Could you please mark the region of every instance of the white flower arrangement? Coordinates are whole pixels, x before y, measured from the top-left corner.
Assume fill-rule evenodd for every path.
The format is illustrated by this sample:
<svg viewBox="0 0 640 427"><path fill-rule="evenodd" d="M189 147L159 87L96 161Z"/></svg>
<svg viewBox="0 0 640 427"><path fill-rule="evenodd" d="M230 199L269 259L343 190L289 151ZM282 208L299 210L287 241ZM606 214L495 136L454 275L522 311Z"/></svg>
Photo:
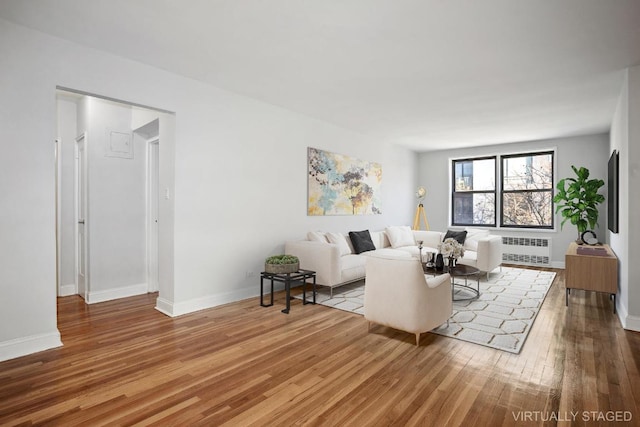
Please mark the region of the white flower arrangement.
<svg viewBox="0 0 640 427"><path fill-rule="evenodd" d="M463 245L459 243L456 239L452 238L447 238L440 244L438 248L444 257L448 257L459 258L464 256L464 249Z"/></svg>

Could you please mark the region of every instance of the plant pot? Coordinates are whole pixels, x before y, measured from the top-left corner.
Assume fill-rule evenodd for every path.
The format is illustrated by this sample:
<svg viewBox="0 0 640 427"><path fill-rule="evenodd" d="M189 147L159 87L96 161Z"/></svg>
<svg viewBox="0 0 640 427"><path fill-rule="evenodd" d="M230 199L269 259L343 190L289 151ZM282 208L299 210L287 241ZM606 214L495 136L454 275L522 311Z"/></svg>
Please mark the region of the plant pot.
<svg viewBox="0 0 640 427"><path fill-rule="evenodd" d="M292 264L265 264L265 272L272 274L287 274L297 272L299 269L299 262Z"/></svg>

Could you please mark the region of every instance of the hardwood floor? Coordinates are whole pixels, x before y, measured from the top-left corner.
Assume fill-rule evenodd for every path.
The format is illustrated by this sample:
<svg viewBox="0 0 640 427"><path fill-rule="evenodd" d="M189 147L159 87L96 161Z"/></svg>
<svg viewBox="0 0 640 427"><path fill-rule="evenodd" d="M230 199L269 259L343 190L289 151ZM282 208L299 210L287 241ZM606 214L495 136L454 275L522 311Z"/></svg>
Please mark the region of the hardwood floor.
<svg viewBox="0 0 640 427"><path fill-rule="evenodd" d="M556 419L572 420L571 425L611 425L606 420L618 416L623 425L640 425L640 334L623 330L606 295L572 291L569 308L564 307L564 278L562 270L555 270L558 274L520 354L516 355L429 333L423 334L420 346L416 348L414 335L379 326L369 329L363 316L293 300L290 315L281 314L285 294L277 293L274 307L262 308L255 298L171 319L154 309L156 294L151 294L88 306L77 296L58 299L59 328L65 347L0 363L0 425L233 425L462 425L467 426L556 425Z"/></svg>

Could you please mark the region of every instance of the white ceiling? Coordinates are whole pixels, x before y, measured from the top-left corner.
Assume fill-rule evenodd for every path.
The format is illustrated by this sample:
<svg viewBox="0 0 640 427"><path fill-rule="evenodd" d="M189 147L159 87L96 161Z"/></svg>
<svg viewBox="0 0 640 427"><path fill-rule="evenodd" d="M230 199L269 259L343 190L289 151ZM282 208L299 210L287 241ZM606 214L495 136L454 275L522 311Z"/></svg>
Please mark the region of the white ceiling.
<svg viewBox="0 0 640 427"><path fill-rule="evenodd" d="M368 135L419 151L607 132L619 93L623 68L640 64L640 0L151 0L0 0L0 16L13 22L234 91Z"/></svg>

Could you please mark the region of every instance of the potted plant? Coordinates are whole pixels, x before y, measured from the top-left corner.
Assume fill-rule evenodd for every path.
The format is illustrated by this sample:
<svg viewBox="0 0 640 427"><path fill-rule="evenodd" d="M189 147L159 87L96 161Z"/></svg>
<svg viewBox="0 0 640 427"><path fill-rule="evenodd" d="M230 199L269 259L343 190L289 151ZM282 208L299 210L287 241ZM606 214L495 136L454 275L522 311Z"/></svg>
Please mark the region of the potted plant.
<svg viewBox="0 0 640 427"><path fill-rule="evenodd" d="M298 257L291 255L284 254L280 255L276 255L266 258L265 263L265 273L280 274L293 273L299 270L299 261Z"/></svg>
<svg viewBox="0 0 640 427"><path fill-rule="evenodd" d="M560 180L557 185L558 192L554 197L553 201L557 204L556 209L556 213L561 212L563 218L561 224L561 229L565 222L569 221L578 228L578 241L580 244L582 235L589 227L593 230L597 224L599 214L597 206L605 200L604 196L597 192L604 185L604 181L600 179L589 179L589 170L584 167L577 168L572 165L571 167L576 175L576 178L565 178Z"/></svg>

